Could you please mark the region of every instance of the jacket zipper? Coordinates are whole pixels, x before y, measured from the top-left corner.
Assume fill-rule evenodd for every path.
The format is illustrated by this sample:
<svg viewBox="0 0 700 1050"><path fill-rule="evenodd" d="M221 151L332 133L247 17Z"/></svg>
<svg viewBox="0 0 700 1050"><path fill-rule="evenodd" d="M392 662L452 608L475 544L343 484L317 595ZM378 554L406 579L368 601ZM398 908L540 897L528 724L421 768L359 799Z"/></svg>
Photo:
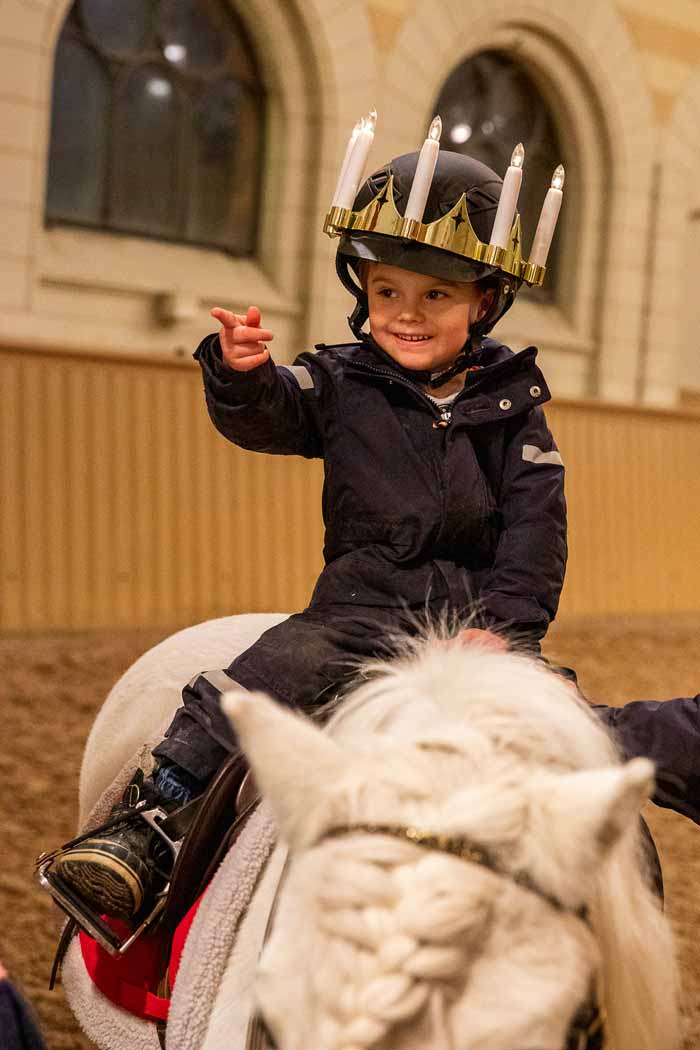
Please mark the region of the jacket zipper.
<svg viewBox="0 0 700 1050"><path fill-rule="evenodd" d="M446 406L438 406L416 386L398 374L366 364L353 362L352 367L360 371L364 371L381 376L395 383L402 385L428 406L435 419L432 425L434 429L448 427L451 421L452 414L451 409Z"/></svg>
<svg viewBox="0 0 700 1050"><path fill-rule="evenodd" d="M447 406L438 406L416 386L395 373L366 364L354 362L353 367L358 370L375 374L404 386L418 399L426 404L435 418L432 424L433 429L441 429L445 430L450 426L452 415L451 408ZM442 468L438 466L437 474L438 478L440 505L440 526L439 535L444 531L446 514L446 496Z"/></svg>
<svg viewBox="0 0 700 1050"><path fill-rule="evenodd" d="M352 362L351 368L384 377L392 382L399 383L409 390L423 402L428 405L431 412L436 418L432 425L434 429L445 429L451 425L453 408L462 398L467 391L467 380L465 376L465 386L457 395L450 406L438 406L416 386L398 374L370 365L365 362ZM470 395L487 377L482 374L474 374L474 381L470 383L468 388ZM499 362L504 365L507 362Z"/></svg>

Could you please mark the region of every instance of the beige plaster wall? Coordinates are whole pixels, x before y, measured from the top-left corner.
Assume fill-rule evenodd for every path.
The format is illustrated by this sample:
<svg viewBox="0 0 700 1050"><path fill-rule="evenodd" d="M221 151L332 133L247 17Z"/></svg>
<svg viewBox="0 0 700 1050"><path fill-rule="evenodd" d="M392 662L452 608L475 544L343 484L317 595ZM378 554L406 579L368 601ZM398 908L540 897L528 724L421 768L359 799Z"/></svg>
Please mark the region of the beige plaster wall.
<svg viewBox="0 0 700 1050"><path fill-rule="evenodd" d="M6 344L185 356L209 328L208 311L216 302L239 308L256 301L276 333L276 356L285 361L313 342L348 338L345 318L352 304L333 274L334 245L319 232L350 127L374 103L381 113L373 160L419 146L444 74L481 47L517 48L554 106L577 161L559 234L570 246L565 300L557 307L517 304L499 333L516 347L536 341L556 395L598 396L608 400L673 405L682 389L698 384L685 349L696 318L687 291L680 295L669 336L669 293L691 248L681 234L692 209L687 181L674 179L682 208L668 203L674 176L666 161L670 138L688 135L696 101L680 106L697 72L700 52L700 6L696 0L672 0L660 11L648 0L597 0L564 8L559 0L445 0L440 4L419 0L255 0L236 6L255 39L271 99L264 192L262 251L258 260L232 260L220 253L74 230L43 228L43 201L49 125L52 51L69 0L5 0L0 7L0 339ZM661 220L675 206L672 235Z"/></svg>
<svg viewBox="0 0 700 1050"><path fill-rule="evenodd" d="M652 0L618 0L617 7L637 49L645 78L653 99L657 123L662 126L668 122L677 99L684 92L688 79L700 64L700 7L695 0L670 0L662 5Z"/></svg>
<svg viewBox="0 0 700 1050"><path fill-rule="evenodd" d="M614 4L635 46L646 83L652 96L657 122L662 125L669 119L674 105L688 78L697 67L700 60L700 8L696 0L670 0L662 5L654 0L617 0ZM403 23L414 12L416 0L364 0L375 41L380 52L389 52Z"/></svg>
<svg viewBox="0 0 700 1050"><path fill-rule="evenodd" d="M620 0L610 3L566 7L544 3L508 4L511 25L521 25L521 16L530 23L538 10L545 16L539 25L544 34L548 15L561 47L580 54L594 84L593 93L602 111L594 113L600 134L612 141L612 152L631 127L635 127L637 146L623 179L614 171L611 197L624 197L623 216L611 226L604 214L588 215L582 229L558 231L585 261L572 276L572 310L603 318L600 336L586 339L585 324L567 325L567 318L542 310L539 319L522 316L529 312L518 306L502 325L501 332L514 343L530 329L543 351L553 388L562 395L579 396L585 392L611 400L633 401L670 406L678 403L680 391L700 389L700 318L696 296L698 207L694 202L698 158L697 77L700 70L700 4L695 0L672 0L661 7L652 0ZM390 56L406 27L421 10L420 0L364 0L380 55ZM464 51L472 50L478 26L493 14L493 8L462 3L446 4L435 10L437 27L462 16ZM585 76L580 76L576 132L588 144L581 157L590 159L590 135L584 131ZM621 126L612 97L615 78L634 96ZM610 173L600 148L598 179L589 172L585 177L591 192L605 195ZM595 252L595 223L604 224L602 236L612 247L608 268ZM595 73L601 58L608 60L604 78ZM555 75L562 85L565 77L561 64ZM568 99L576 109L575 86ZM581 46L593 42L593 50L581 52ZM592 271L597 269L600 278L597 289ZM427 40L432 38L426 21Z"/></svg>
<svg viewBox="0 0 700 1050"><path fill-rule="evenodd" d="M235 260L223 253L62 227L46 230L42 224L50 116L53 49L70 0L5 0L0 9L0 338L5 345L55 347L179 356L188 353L212 326L208 310L217 303L240 309L255 301L275 331L281 361L293 356L308 343L307 331L317 331L327 316L328 259L332 259L332 245L320 243L318 232L335 176L335 158L344 147L345 129L354 125L357 112L368 109L375 94L374 48L360 0L298 4L253 0L237 7L253 38L270 98L263 194L261 249L258 259ZM358 50L357 79L343 60L345 43Z"/></svg>

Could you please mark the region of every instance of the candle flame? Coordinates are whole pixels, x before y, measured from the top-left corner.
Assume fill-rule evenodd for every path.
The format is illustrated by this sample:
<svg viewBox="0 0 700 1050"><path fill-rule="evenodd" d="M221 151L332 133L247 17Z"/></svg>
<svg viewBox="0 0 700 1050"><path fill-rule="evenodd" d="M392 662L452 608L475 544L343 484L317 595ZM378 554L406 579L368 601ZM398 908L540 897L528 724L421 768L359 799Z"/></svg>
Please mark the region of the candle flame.
<svg viewBox="0 0 700 1050"><path fill-rule="evenodd" d="M511 159L511 165L518 168L523 167L525 154L524 146L521 141L514 149Z"/></svg>
<svg viewBox="0 0 700 1050"><path fill-rule="evenodd" d="M428 138L439 141L442 133L442 122L440 116L435 116L430 126L428 134Z"/></svg>
<svg viewBox="0 0 700 1050"><path fill-rule="evenodd" d="M365 122L365 126L369 128L370 131L374 132L376 126L378 115L376 109L372 108Z"/></svg>
<svg viewBox="0 0 700 1050"><path fill-rule="evenodd" d="M555 189L562 190L565 182L565 168L560 164L555 170L552 176L551 187Z"/></svg>

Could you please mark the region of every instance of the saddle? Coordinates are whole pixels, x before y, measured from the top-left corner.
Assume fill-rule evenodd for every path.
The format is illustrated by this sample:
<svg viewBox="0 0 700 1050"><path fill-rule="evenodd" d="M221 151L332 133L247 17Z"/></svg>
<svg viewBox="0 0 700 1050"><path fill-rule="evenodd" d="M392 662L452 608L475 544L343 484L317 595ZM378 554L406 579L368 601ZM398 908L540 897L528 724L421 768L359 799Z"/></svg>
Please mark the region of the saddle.
<svg viewBox="0 0 700 1050"><path fill-rule="evenodd" d="M174 938L186 916L188 929L199 901L224 856L233 845L259 800L252 784L245 758L239 752L226 761L202 796L168 816L159 810L148 810L140 802L134 809L133 819L146 819L172 847L175 859L170 878L147 915L130 927L126 923L97 915L73 894L50 869L58 854L95 832L94 828L51 853L42 855L37 862L37 877L69 919L59 942L51 974L50 989L54 986L69 943L78 928L81 932L81 945L88 972L108 998L129 1011L156 1022L165 1020L170 990L169 972ZM136 985L129 984L122 975L138 974ZM180 936L180 951L185 936Z"/></svg>

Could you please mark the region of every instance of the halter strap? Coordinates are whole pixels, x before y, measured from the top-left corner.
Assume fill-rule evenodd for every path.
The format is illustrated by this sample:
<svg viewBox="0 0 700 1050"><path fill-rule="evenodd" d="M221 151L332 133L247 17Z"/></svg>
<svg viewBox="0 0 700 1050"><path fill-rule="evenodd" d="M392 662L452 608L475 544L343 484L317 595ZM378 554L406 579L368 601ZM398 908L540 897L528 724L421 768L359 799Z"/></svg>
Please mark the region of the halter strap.
<svg viewBox="0 0 700 1050"><path fill-rule="evenodd" d="M572 913L587 922L588 918L586 908L572 909L564 905L558 897L545 890L525 871L509 871L500 864L489 850L465 837L443 835L424 832L412 826L406 826L370 823L360 823L335 827L324 834L323 838L336 838L353 833L380 834L404 840L425 849L449 854L467 862L477 864L514 883L521 888L533 893L545 901L558 911Z"/></svg>

